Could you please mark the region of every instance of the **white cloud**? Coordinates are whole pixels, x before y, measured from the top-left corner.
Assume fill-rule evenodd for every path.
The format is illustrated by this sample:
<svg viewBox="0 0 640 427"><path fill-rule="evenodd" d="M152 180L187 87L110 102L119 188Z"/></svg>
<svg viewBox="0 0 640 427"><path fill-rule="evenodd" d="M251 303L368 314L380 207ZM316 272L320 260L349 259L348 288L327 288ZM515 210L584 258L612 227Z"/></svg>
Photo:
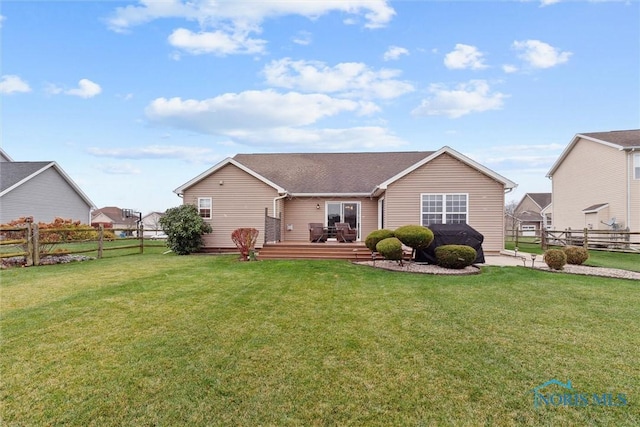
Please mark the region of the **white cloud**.
<svg viewBox="0 0 640 427"><path fill-rule="evenodd" d="M68 95L76 96L87 99L96 96L102 92L101 86L87 79L81 79L78 84L78 88L70 89L63 92Z"/></svg>
<svg viewBox="0 0 640 427"><path fill-rule="evenodd" d="M31 89L28 83L20 78L19 76L13 75L3 75L0 80L0 94L24 93L31 92Z"/></svg>
<svg viewBox="0 0 640 427"><path fill-rule="evenodd" d="M88 153L96 157L137 160L148 159L159 159L184 160L195 163L206 162L220 159L211 148L164 145L151 145L147 146L134 148L104 148L92 147L87 150ZM127 170L128 167L122 168Z"/></svg>
<svg viewBox="0 0 640 427"><path fill-rule="evenodd" d="M233 132L249 128L254 129L262 129L286 126L303 126L312 124L321 119L345 112L365 113L371 110L370 104L343 99L332 98L323 94L304 94L293 92L283 94L270 90L263 91L247 91L239 93L229 93L203 100L174 98L170 99L162 98L155 99L145 110L150 121L180 128L184 128L208 134L218 134L233 135Z"/></svg>
<svg viewBox="0 0 640 427"><path fill-rule="evenodd" d="M253 54L262 53L266 44L264 40L250 38L246 33L237 32L232 34L226 33L222 31L204 32L195 33L189 30L182 28L178 28L168 38L169 44L175 47L194 55L205 54L214 54L222 56L233 54Z"/></svg>
<svg viewBox="0 0 640 427"><path fill-rule="evenodd" d="M315 128L319 121L342 113L363 114L377 111L375 104L346 99L333 98L324 94L304 94L296 92L280 93L270 90L223 94L214 98L199 100L190 100L158 98L150 103L146 109L147 116L151 122L158 125L179 128L206 134L224 136L238 144L267 146L296 147L305 150L312 146L324 150L328 149L345 150L347 146L355 149L359 147L372 148L379 146L397 146L403 143L401 139L389 133L386 128L374 126L365 126L341 129Z"/></svg>
<svg viewBox="0 0 640 427"><path fill-rule="evenodd" d="M511 64L504 64L502 67L503 71L508 74L513 73L518 71L518 67Z"/></svg>
<svg viewBox="0 0 640 427"><path fill-rule="evenodd" d="M562 0L540 0L541 6L542 7L558 3Z"/></svg>
<svg viewBox="0 0 640 427"><path fill-rule="evenodd" d="M421 105L411 112L416 115L443 115L453 118L458 118L465 115L476 112L481 112L501 109L503 105L503 100L509 96L498 92L492 92L487 82L483 80L473 80L466 83L459 84L455 89L448 89L444 84L432 84L428 90L433 96L422 101Z"/></svg>
<svg viewBox="0 0 640 427"><path fill-rule="evenodd" d="M572 54L571 52L561 52L556 48L548 44L538 40L526 40L524 41L514 41L512 47L518 52L518 57L525 61L529 65L534 68L550 68L558 65L567 62Z"/></svg>
<svg viewBox="0 0 640 427"><path fill-rule="evenodd" d="M409 51L405 48L397 46L390 46L383 56L384 61L396 60L400 58L400 56L405 55L409 55Z"/></svg>
<svg viewBox="0 0 640 427"><path fill-rule="evenodd" d="M188 53L202 53L231 54L264 51L265 41L250 37L252 33L262 32L261 24L267 19L290 15L300 15L313 20L330 12L340 12L364 17L366 28L375 28L384 27L396 13L385 0L300 1L263 0L259 1L247 0L220 1L202 0L184 1L180 0L140 0L139 4L116 8L113 14L106 22L113 31L126 32L132 27L163 18L175 18L198 22L201 31L196 33L183 29L175 30L169 41L177 47L184 47Z"/></svg>
<svg viewBox="0 0 640 427"><path fill-rule="evenodd" d="M141 170L132 165L128 163L113 163L111 164L104 164L98 165L98 169L107 174L116 175L137 175L141 174Z"/></svg>
<svg viewBox="0 0 640 427"><path fill-rule="evenodd" d="M475 70L487 68L487 67L484 63L483 53L478 50L477 47L464 44L456 44L455 49L451 52L445 55L444 63L447 68L452 69L471 69Z"/></svg>
<svg viewBox="0 0 640 427"><path fill-rule="evenodd" d="M362 63L341 63L331 67L322 62L316 61L294 61L289 58L275 60L265 66L263 72L267 83L273 86L310 92L334 93L344 97L355 97L369 99L391 99L413 91L414 87L410 83L395 79L401 72L398 70L384 69L377 71L372 70Z"/></svg>
<svg viewBox="0 0 640 427"><path fill-rule="evenodd" d="M274 128L259 132L247 131L237 134L233 137L245 145L273 148L275 144L279 150L292 149L296 150L337 151L346 151L387 149L406 145L406 141L391 133L385 127L371 126L360 126L362 127L340 128Z"/></svg>
<svg viewBox="0 0 640 427"><path fill-rule="evenodd" d="M306 46L312 43L312 34L306 31L301 31L291 39L296 44Z"/></svg>
<svg viewBox="0 0 640 427"><path fill-rule="evenodd" d="M4 15L0 15L0 28L2 28L3 24L3 23L6 19L6 18Z"/></svg>

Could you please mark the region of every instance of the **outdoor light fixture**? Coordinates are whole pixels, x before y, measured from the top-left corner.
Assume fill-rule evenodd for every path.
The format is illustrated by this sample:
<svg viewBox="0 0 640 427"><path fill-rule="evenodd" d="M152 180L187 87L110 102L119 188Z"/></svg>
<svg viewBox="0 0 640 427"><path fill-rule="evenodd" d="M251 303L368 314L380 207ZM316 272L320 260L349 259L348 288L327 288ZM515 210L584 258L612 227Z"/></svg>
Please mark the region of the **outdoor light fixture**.
<svg viewBox="0 0 640 427"><path fill-rule="evenodd" d="M535 261L536 258L536 254L531 254L532 266L533 269Z"/></svg>
<svg viewBox="0 0 640 427"><path fill-rule="evenodd" d="M318 209L320 209L320 205L318 204L316 205L316 209L320 210Z"/></svg>
<svg viewBox="0 0 640 427"><path fill-rule="evenodd" d="M518 247L515 247L514 250L514 256L517 257L518 255L518 249L519 251Z"/></svg>

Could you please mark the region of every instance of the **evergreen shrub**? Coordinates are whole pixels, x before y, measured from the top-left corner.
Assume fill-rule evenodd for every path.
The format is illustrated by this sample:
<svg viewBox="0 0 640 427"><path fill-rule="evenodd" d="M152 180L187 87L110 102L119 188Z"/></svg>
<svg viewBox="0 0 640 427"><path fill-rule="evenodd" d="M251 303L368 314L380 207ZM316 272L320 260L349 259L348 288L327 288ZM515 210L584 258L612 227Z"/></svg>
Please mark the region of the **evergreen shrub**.
<svg viewBox="0 0 640 427"><path fill-rule="evenodd" d="M445 268L456 269L463 269L473 264L477 256L477 253L475 249L466 245L443 245L435 248L435 254L438 265Z"/></svg>
<svg viewBox="0 0 640 427"><path fill-rule="evenodd" d="M567 262L567 256L563 250L559 249L548 249L544 254L543 259L549 268L556 270L562 270L564 266Z"/></svg>
<svg viewBox="0 0 640 427"><path fill-rule="evenodd" d="M370 232L365 240L365 244L368 249L372 251L376 251L376 247L379 242L387 238L394 237L393 231L385 229L381 229Z"/></svg>
<svg viewBox="0 0 640 427"><path fill-rule="evenodd" d="M574 246L567 246L563 248L564 253L566 254L567 260L566 259L567 264L576 265L580 265L584 263L589 257L589 253L584 247Z"/></svg>

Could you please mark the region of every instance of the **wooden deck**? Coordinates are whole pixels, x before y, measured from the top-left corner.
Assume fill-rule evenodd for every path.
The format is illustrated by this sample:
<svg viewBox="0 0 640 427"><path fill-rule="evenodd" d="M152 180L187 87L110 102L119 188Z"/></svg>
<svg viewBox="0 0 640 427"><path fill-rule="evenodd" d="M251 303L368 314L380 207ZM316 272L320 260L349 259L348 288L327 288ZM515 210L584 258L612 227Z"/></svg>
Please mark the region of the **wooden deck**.
<svg viewBox="0 0 640 427"><path fill-rule="evenodd" d="M283 242L266 244L260 249L258 258L262 260L273 259L331 259L354 260L370 260L372 256L371 251L365 246L363 242L347 243L340 243L333 241L323 243L297 242Z"/></svg>

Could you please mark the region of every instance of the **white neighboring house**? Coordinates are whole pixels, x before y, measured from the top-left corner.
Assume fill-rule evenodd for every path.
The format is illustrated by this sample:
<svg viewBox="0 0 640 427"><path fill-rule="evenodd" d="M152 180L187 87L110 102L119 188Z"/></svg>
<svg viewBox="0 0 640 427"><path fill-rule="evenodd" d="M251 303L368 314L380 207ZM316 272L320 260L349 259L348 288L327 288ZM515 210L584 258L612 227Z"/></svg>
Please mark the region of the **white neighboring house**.
<svg viewBox="0 0 640 427"><path fill-rule="evenodd" d="M55 161L23 162L13 161L5 152L0 149L0 223L5 223L24 217L33 217L33 222L52 222L57 218L70 219L87 224L91 222L91 210L95 208L94 204L88 197Z"/></svg>
<svg viewBox="0 0 640 427"><path fill-rule="evenodd" d="M142 222L144 229L144 237L154 237L161 236L165 234L160 223L160 218L164 217L164 213L158 212L152 212L142 217Z"/></svg>
<svg viewBox="0 0 640 427"><path fill-rule="evenodd" d="M624 229L628 227L631 232L640 232L640 129L576 134L547 174L552 182L553 228L557 230L586 228L597 230Z"/></svg>

